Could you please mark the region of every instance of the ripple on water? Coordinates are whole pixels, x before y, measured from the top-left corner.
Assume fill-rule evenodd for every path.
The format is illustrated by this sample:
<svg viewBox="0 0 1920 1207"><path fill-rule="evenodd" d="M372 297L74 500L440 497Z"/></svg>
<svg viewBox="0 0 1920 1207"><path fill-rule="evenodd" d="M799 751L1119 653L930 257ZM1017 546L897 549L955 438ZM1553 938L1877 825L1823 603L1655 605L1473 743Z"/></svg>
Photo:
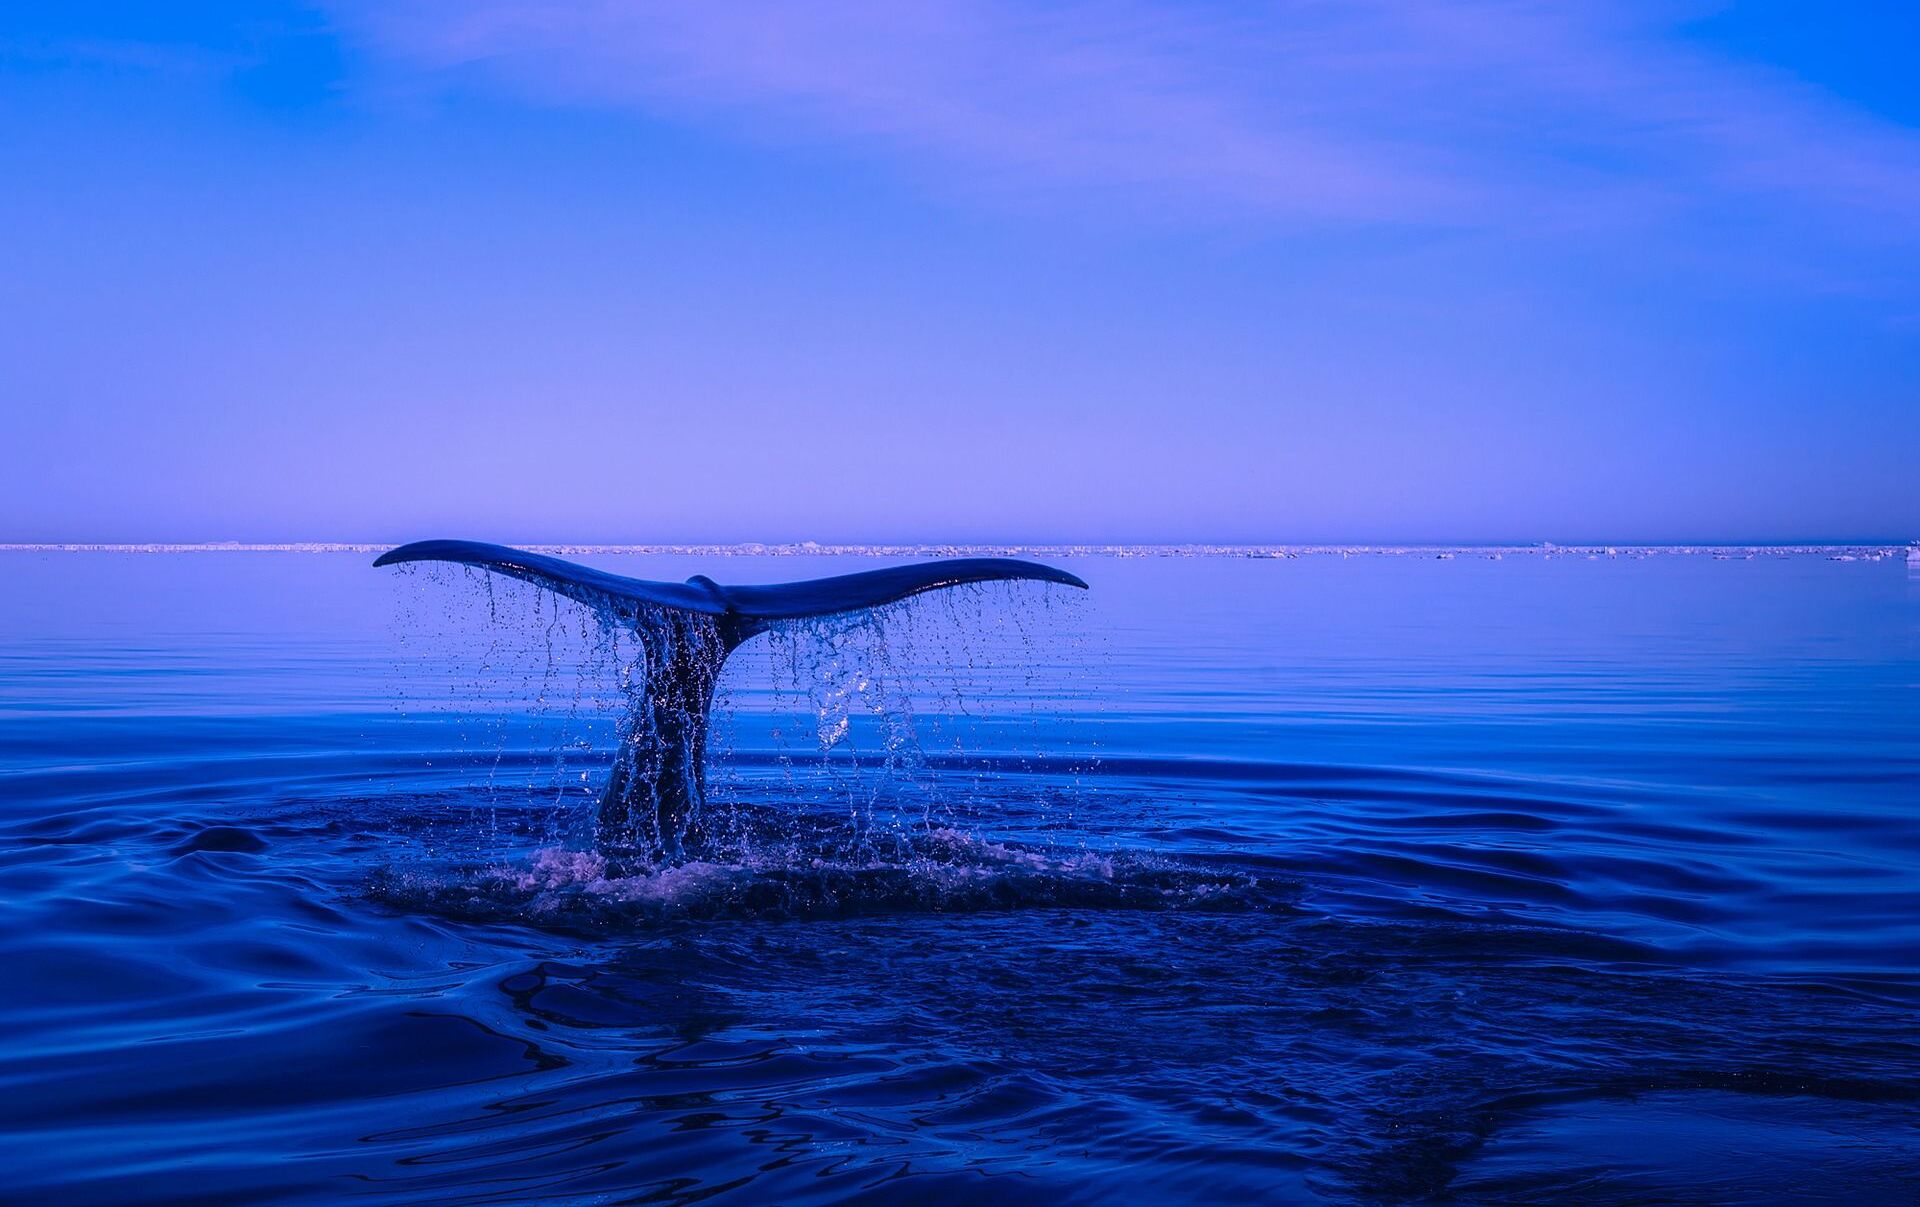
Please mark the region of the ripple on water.
<svg viewBox="0 0 1920 1207"><path fill-rule="evenodd" d="M1762 1201L1787 1207L1814 1207L1909 1202L1920 1185L1920 1107L1911 1102L1862 1102L1792 1093L1743 1094L1717 1090L1668 1089L1633 1095L1548 1103L1508 1119L1464 1165L1448 1189L1450 1201L1505 1206L1549 1202L1577 1207L1613 1207L1657 1203L1691 1207ZM1674 1179L1675 1169L1687 1170L1684 1182Z"/></svg>
<svg viewBox="0 0 1920 1207"><path fill-rule="evenodd" d="M556 674L554 611L499 615L437 644L449 591L410 591L416 621L393 631L363 557L136 559L108 573L83 556L13 561L0 609L37 597L36 624L72 625L73 641L46 646L0 624L7 724L0 725L0 1197L54 1202L459 1201L1325 1201L1333 1204L1895 1202L1911 1197L1920 1059L1912 956L1920 910L1913 599L1904 579L1797 566L1502 561L1474 580L1462 562L1102 562L1097 604L1112 657L1019 638L1017 612L982 606L935 630L1008 635L1007 675L934 649L928 691L844 692L874 681L833 647L825 710L801 690L798 729L746 675L711 770L736 817L705 863L668 869L582 849L611 731L586 717L607 676ZM1100 760L1073 724L1098 702ZM856 760L897 794L848 782ZM896 670L916 658L887 626Z"/></svg>

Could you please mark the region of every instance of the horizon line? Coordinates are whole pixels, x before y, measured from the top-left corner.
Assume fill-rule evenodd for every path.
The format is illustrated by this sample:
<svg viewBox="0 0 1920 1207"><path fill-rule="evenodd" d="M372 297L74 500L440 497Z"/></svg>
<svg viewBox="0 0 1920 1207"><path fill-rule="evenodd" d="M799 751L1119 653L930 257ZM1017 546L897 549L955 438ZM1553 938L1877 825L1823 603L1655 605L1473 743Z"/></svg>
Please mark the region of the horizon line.
<svg viewBox="0 0 1920 1207"><path fill-rule="evenodd" d="M869 541L825 542L812 540L781 542L742 541L618 542L523 542L514 547L550 554L645 554L890 556L925 554L1033 553L1060 556L1120 556L1136 553L1177 553L1192 556L1222 556L1377 553L1620 554L1712 552L1761 553L1808 553L1842 551L1889 554L1920 549L1920 540L1655 541L1517 542L1382 541L1155 541ZM77 552L166 553L229 552L376 553L395 547L389 541L297 541L275 542L207 541L46 541L38 542L0 542L0 552Z"/></svg>

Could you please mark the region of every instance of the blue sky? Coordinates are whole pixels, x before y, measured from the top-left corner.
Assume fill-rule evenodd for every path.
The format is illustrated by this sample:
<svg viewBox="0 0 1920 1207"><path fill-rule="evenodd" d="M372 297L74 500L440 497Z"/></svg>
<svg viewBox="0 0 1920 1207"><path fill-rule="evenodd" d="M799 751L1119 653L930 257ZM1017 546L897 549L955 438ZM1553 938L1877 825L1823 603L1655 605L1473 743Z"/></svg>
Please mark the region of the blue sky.
<svg viewBox="0 0 1920 1207"><path fill-rule="evenodd" d="M410 0L267 3L11 5L0 20L0 540L393 539L448 534L498 540L1719 540L1920 538L1920 46L1920 7L1905 4L1235 3L644 4Z"/></svg>

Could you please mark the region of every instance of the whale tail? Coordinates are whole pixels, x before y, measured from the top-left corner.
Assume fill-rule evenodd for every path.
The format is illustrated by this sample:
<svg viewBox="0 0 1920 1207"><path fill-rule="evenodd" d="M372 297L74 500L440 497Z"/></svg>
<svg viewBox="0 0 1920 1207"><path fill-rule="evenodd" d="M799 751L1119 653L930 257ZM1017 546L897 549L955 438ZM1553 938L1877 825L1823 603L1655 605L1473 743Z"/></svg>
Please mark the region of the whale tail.
<svg viewBox="0 0 1920 1207"><path fill-rule="evenodd" d="M378 557L375 567L418 561L443 561L472 566L527 581L621 619L636 631L649 666L646 684L636 696L597 818L601 846L625 850L649 849L667 858L679 858L695 834L705 797L706 734L713 694L726 658L740 644L781 621L844 614L877 608L928 591L987 581L1034 580L1087 589L1080 578L1053 567L1007 558L946 559L793 583L753 586L723 586L702 575L678 584L628 578L545 555L469 540L430 540L403 545Z"/></svg>

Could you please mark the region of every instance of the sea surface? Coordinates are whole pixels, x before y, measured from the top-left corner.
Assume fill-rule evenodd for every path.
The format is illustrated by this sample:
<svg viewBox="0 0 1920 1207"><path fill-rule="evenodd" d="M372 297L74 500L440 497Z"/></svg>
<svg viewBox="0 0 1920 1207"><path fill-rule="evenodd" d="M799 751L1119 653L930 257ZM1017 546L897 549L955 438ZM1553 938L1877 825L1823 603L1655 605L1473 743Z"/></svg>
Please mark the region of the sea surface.
<svg viewBox="0 0 1920 1207"><path fill-rule="evenodd" d="M1899 560L1461 554L1065 559L1091 591L1015 583L933 595L869 616L757 637L728 664L710 759L709 846L679 867L597 854L591 824L635 650L578 605L461 568L375 570L361 553L0 553L0 1200L11 1202L705 1202L1871 1204L1920 1200L1920 579ZM638 577L768 583L873 567L859 558L594 555L592 563Z"/></svg>

